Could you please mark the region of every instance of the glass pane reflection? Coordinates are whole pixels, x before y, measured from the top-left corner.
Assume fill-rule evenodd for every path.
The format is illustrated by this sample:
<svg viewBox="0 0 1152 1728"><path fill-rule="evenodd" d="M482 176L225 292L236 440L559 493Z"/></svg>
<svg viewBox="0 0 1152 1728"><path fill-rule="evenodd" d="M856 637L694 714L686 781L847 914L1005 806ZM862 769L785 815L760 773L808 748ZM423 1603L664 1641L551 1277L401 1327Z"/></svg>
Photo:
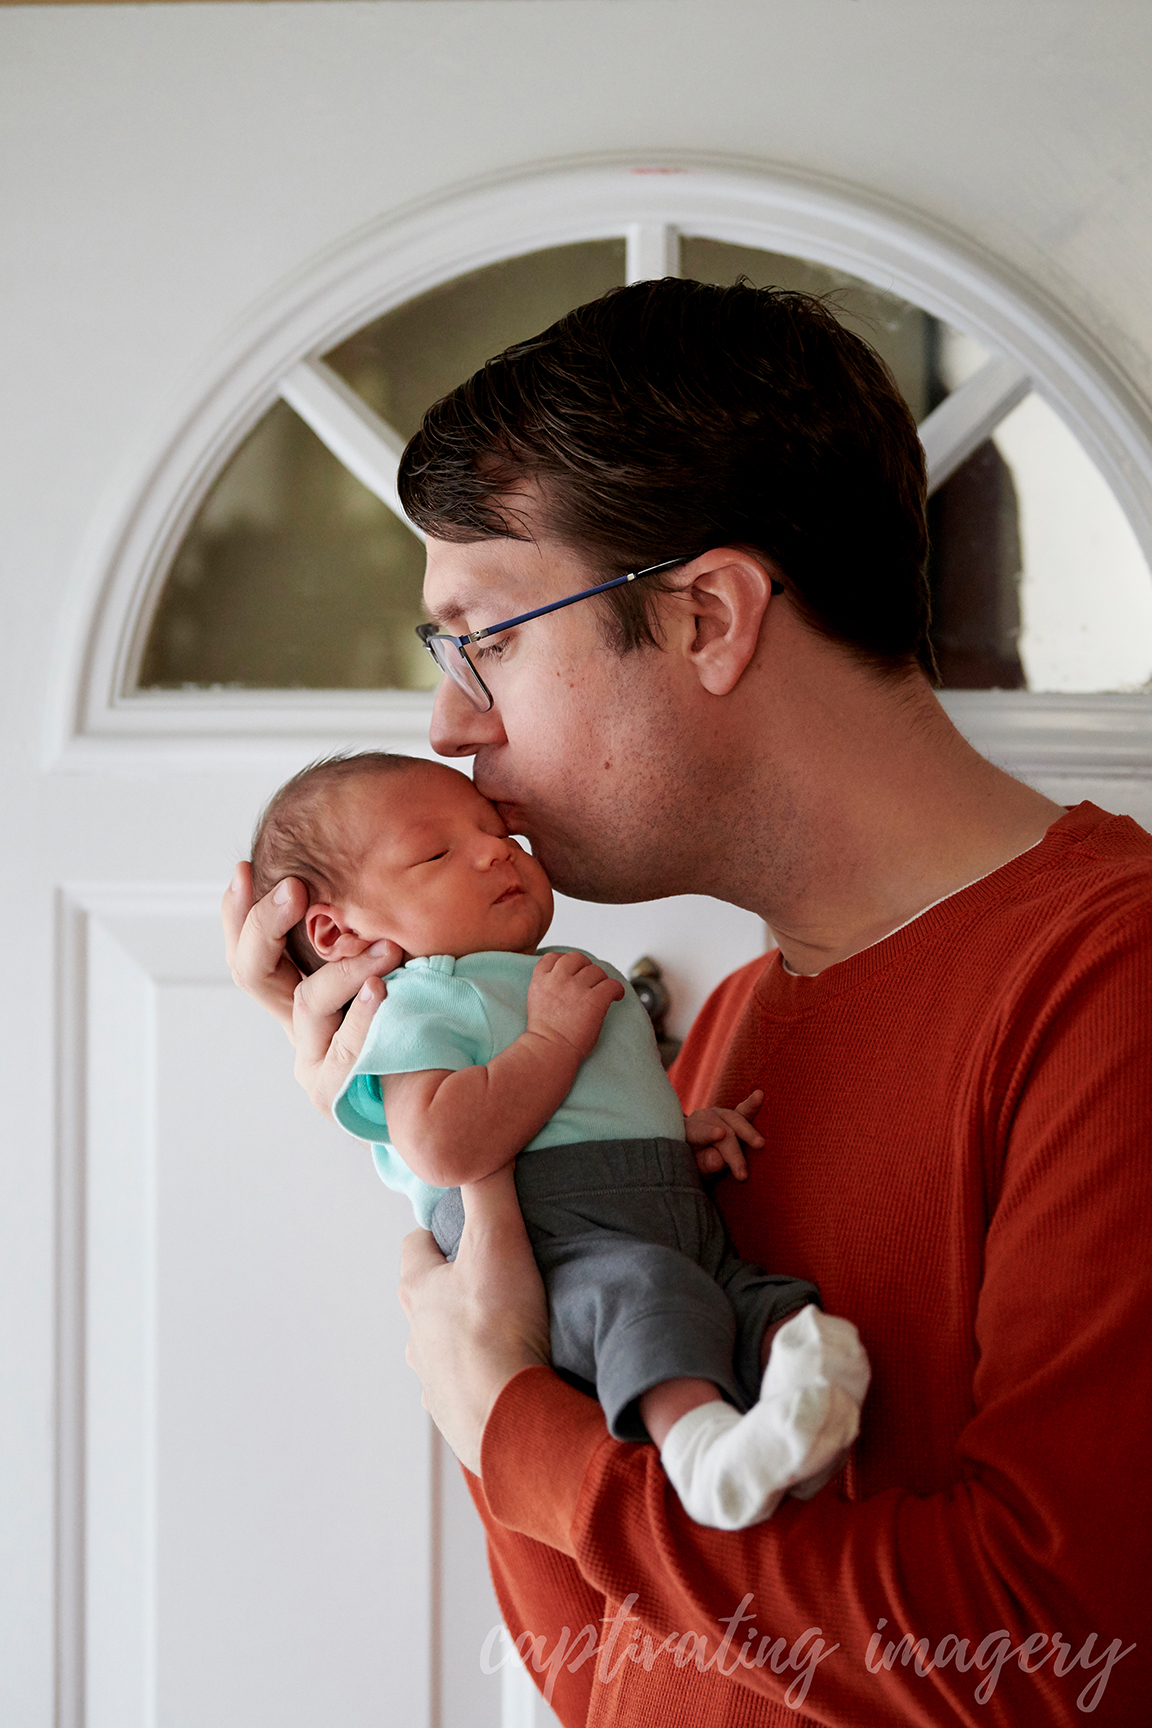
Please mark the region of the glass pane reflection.
<svg viewBox="0 0 1152 1728"><path fill-rule="evenodd" d="M324 356L328 364L358 392L382 418L408 439L416 431L427 408L508 346L539 333L572 308L597 297L625 281L626 247L622 238L554 248L499 262L446 283L380 317Z"/></svg>
<svg viewBox="0 0 1152 1728"><path fill-rule="evenodd" d="M945 384L940 371L940 346L948 327L917 306L843 271L807 260L688 235L682 241L682 273L688 278L728 285L743 275L756 286L774 286L826 297L840 322L867 341L884 359L918 422L963 378ZM965 367L968 376L989 357L977 344L969 342L962 350L956 346L956 363Z"/></svg>
<svg viewBox="0 0 1152 1728"><path fill-rule="evenodd" d="M177 555L155 614L139 675L140 689L206 687L422 690L436 683L435 670L412 632L421 615L422 549L415 537L335 459L289 408L277 403L241 446L213 486ZM1033 394L929 501L933 637L945 688L1082 692L1152 688L1152 578L1131 528L1098 471L1054 412ZM508 344L535 334L568 309L624 281L623 238L549 249L477 270L398 307L351 336L325 358L401 435L411 435L427 406ZM726 284L739 278L827 295L836 314L885 358L918 421L988 359L978 343L911 304L838 270L773 253L688 235L682 242L683 275Z"/></svg>
<svg viewBox="0 0 1152 1728"><path fill-rule="evenodd" d="M277 403L242 445L213 486L177 555L154 616L139 675L140 689L207 687L423 690L437 683L435 668L413 634L422 613L423 549L414 535L335 459L288 407ZM426 408L502 348L534 334L569 309L625 280L625 244L622 238L556 248L495 264L446 284L380 317L325 358L405 437L413 432Z"/></svg>
<svg viewBox="0 0 1152 1728"><path fill-rule="evenodd" d="M436 683L435 671L412 632L422 615L423 545L391 511L354 478L285 404L277 403L245 441L213 487L177 555L152 623L138 681L142 689L225 686L249 688L428 688Z"/></svg>
<svg viewBox="0 0 1152 1728"><path fill-rule="evenodd" d="M933 642L944 688L1079 693L1152 689L1152 576L1131 528L1103 478L1059 417L1037 395L1030 395L929 500ZM699 238L685 238L682 251L684 274L725 284L744 274L757 285L773 285L825 295L841 321L870 343L886 361L918 421L983 366L989 355L975 340L905 301L822 264Z"/></svg>

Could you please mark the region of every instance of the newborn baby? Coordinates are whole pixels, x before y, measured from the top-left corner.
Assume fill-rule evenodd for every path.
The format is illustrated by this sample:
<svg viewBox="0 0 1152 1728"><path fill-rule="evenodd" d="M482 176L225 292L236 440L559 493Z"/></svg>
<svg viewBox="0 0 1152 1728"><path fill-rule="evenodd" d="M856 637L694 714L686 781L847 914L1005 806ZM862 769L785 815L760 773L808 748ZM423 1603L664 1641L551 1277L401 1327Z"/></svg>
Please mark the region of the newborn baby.
<svg viewBox="0 0 1152 1728"><path fill-rule="evenodd" d="M619 972L583 953L538 948L554 914L551 888L541 865L508 835L499 814L458 771L417 759L369 753L315 764L286 784L264 811L252 845L253 879L258 897L287 875L305 883L310 903L288 946L302 970L358 955L382 938L397 943L407 962L393 973L360 1058L333 1109L338 1123L371 1145L382 1179L410 1197L418 1220L452 1259L465 1221L460 1190L516 1160L515 1179L525 1223L548 1291L553 1366L599 1398L617 1439L655 1442L685 1509L700 1523L736 1530L771 1516L786 1492L813 1494L836 1471L856 1434L870 1370L853 1326L820 1313L815 1285L755 1268L735 1256L696 1165L747 1174L740 1143L763 1144L749 1121L762 1097L684 1117L660 1063L648 1017Z"/></svg>

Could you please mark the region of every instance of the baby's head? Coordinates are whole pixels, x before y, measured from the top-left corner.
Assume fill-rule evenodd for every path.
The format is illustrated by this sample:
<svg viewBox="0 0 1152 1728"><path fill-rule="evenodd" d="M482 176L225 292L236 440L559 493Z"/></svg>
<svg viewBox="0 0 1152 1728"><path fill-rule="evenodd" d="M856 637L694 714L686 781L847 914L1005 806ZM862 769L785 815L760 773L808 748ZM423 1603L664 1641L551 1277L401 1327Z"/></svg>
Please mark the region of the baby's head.
<svg viewBox="0 0 1152 1728"><path fill-rule="evenodd" d="M510 837L498 812L459 771L419 759L374 751L317 762L292 778L273 796L257 824L251 851L254 892L259 899L287 875L302 880L310 898L306 915L288 936L288 952L304 973L328 961L356 957L381 938L396 942L408 957L443 953L457 957L481 951L534 952L552 920L552 891L542 867Z"/></svg>

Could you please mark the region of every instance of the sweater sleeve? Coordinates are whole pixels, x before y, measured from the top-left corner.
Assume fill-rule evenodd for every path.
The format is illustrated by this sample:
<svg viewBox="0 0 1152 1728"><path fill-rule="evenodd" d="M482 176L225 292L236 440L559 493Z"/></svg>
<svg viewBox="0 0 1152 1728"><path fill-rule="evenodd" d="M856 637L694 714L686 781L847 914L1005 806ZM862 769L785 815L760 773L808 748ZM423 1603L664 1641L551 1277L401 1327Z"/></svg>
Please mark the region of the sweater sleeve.
<svg viewBox="0 0 1152 1728"><path fill-rule="evenodd" d="M730 1535L694 1525L664 1478L655 1449L608 1439L596 1408L541 1369L517 1375L498 1399L484 1436L483 1471L491 1517L506 1529L573 1553L586 1584L612 1602L634 1597L632 1612L653 1639L706 1638L729 1682L795 1708L798 1659L774 1672L773 1650L821 1652L801 1707L821 1721L837 1724L1073 1723L1100 1705L1099 1721L1128 1725L1144 1720L1149 1675L1139 1630L1152 1523L1144 1489L1152 1350L1147 1223L1152 1213L1152 1060L1152 915L1129 915L1061 976L1065 981L1014 1056L1018 1074L1004 1104L999 1145L989 1151L987 1248L975 1322L979 1356L969 1417L956 1438L954 1479L945 1490L924 1496L894 1487L853 1504L831 1487L806 1505L790 1500L770 1522ZM743 1605L738 1637L725 1648L725 1629Z"/></svg>
<svg viewBox="0 0 1152 1728"><path fill-rule="evenodd" d="M605 1608L603 1596L588 1583L572 1557L555 1547L511 1531L492 1517L481 1480L464 1469L465 1481L487 1530L490 1569L501 1612L529 1674L565 1728L585 1728L595 1668L594 1653L600 1639ZM541 1369L526 1372L541 1373L566 1391L561 1381Z"/></svg>

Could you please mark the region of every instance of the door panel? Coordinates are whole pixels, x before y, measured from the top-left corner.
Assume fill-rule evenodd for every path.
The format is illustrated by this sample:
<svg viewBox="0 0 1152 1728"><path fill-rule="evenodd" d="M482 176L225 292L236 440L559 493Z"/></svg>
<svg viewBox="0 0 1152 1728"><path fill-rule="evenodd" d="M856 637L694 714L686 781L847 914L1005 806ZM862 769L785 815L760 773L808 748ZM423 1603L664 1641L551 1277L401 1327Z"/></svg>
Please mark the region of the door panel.
<svg viewBox="0 0 1152 1728"><path fill-rule="evenodd" d="M410 1222L354 1143L322 1123L292 1086L283 1035L235 991L222 963L214 898L135 890L153 906L150 917L117 915L125 896L112 889L80 912L87 926L87 1492L88 1718L93 1727L306 1728L428 1721L431 1672L432 1534L431 1430L402 1355L406 1328L394 1296L399 1243Z"/></svg>
<svg viewBox="0 0 1152 1728"><path fill-rule="evenodd" d="M71 1362L83 1476L82 1593L89 1728L303 1728L435 1723L437 1728L540 1728L554 1720L500 1638L480 1527L454 1460L434 1435L403 1357L406 1326L394 1295L402 1236L413 1226L406 1201L382 1188L362 1147L316 1116L294 1084L282 1032L234 989L222 958L215 888L115 883L66 893L64 1002L71 1005L80 1101L65 1168L74 1172L67 1208L85 1219L83 1352ZM647 950L666 965L679 1028L718 978L762 947L763 927L746 913L696 897L629 908L562 903L555 938L588 946L625 968Z"/></svg>

